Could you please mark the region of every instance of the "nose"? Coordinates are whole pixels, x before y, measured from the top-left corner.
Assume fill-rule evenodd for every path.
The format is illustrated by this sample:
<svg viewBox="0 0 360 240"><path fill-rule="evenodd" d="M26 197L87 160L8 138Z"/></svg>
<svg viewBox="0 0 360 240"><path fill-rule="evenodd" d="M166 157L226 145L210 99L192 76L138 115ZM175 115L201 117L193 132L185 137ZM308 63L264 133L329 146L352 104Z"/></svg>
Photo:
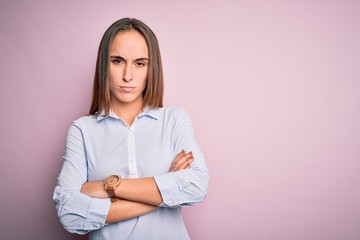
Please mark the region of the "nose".
<svg viewBox="0 0 360 240"><path fill-rule="evenodd" d="M123 74L123 79L125 82L129 82L133 80L133 76L132 69L130 64L127 64L125 67Z"/></svg>

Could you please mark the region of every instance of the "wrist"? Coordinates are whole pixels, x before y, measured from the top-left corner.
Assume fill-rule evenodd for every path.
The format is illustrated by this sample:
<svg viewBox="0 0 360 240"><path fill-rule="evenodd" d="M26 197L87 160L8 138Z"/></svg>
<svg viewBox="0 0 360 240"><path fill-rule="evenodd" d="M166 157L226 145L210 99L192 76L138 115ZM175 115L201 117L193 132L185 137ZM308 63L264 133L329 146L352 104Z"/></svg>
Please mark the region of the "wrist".
<svg viewBox="0 0 360 240"><path fill-rule="evenodd" d="M105 190L110 198L117 198L115 189L118 188L122 181L121 177L118 175L112 175L108 177L104 180L104 186Z"/></svg>

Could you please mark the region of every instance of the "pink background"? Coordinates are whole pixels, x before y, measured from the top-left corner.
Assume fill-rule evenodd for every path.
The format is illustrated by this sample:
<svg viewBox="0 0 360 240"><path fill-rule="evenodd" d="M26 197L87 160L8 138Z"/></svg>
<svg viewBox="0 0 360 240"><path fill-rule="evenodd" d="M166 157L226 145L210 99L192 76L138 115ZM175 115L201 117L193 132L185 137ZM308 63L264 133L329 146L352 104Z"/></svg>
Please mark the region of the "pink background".
<svg viewBox="0 0 360 240"><path fill-rule="evenodd" d="M61 165L66 133L71 121L87 113L89 106L97 47L104 31L115 20L128 16L139 18L148 24L157 34L162 52L166 81L166 105L183 106L191 113L199 143L205 153L211 176L208 198L199 205L184 210L184 217L192 238L196 240L239 239L253 240L360 239L360 13L360 1L207 1L162 1L158 0L120 1L9 1L0 0L0 78L1 140L0 183L1 191L0 214L0 239L86 239L65 232L58 222L52 200L52 194Z"/></svg>

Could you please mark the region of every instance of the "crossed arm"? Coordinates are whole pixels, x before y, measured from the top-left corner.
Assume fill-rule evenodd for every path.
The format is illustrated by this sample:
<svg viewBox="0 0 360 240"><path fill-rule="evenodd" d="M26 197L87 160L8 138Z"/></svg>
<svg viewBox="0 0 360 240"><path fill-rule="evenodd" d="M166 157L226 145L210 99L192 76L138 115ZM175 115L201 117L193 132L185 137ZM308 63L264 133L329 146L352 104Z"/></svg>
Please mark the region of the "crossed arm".
<svg viewBox="0 0 360 240"><path fill-rule="evenodd" d="M155 210L162 202L162 197L160 192L153 177L147 177L149 178L127 179L122 179L120 186L115 189L115 193L119 200L111 203L110 209L106 219L106 223L112 223L122 221L143 215ZM109 198L109 194L105 191L103 182L85 182L82 186L81 192L91 197L98 198ZM191 152L187 153L183 151L176 156L169 169L169 172L174 172L190 168L190 165L194 158Z"/></svg>

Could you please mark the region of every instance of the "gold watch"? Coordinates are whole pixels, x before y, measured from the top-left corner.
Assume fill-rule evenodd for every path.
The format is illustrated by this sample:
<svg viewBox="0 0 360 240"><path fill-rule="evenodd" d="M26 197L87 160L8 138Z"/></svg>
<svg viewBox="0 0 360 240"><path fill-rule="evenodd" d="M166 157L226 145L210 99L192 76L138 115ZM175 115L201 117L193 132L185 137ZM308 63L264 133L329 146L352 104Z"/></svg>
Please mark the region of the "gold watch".
<svg viewBox="0 0 360 240"><path fill-rule="evenodd" d="M111 175L105 179L104 184L105 189L108 193L110 197L112 202L117 200L118 199L115 193L115 189L119 186L122 180L120 176L118 175Z"/></svg>

